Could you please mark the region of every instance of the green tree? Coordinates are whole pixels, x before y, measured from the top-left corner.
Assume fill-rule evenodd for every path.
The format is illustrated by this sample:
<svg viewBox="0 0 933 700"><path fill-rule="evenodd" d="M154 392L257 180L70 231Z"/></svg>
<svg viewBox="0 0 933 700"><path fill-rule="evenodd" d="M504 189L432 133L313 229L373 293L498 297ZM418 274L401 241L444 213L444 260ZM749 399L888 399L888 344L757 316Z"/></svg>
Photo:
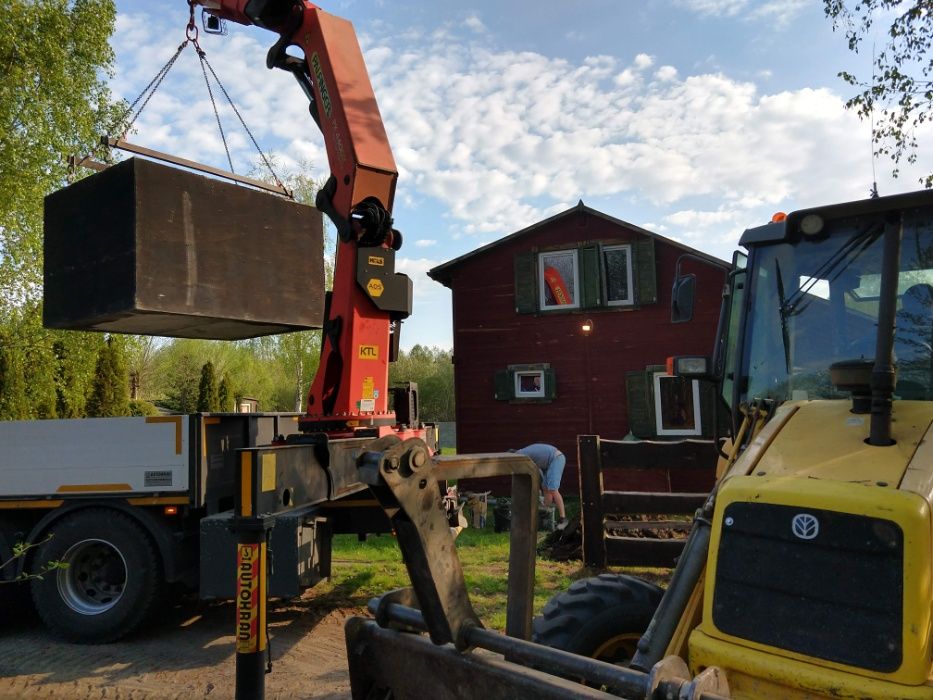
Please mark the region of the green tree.
<svg viewBox="0 0 933 700"><path fill-rule="evenodd" d="M402 350L396 363L390 367L390 385L398 385L413 381L418 384L420 409L420 418L425 421L454 421L454 403L452 353L447 350L416 345L407 352Z"/></svg>
<svg viewBox="0 0 933 700"><path fill-rule="evenodd" d="M236 393L229 376L226 372L222 377L218 390L218 396L220 407L219 411L226 412L236 411L234 405Z"/></svg>
<svg viewBox="0 0 933 700"><path fill-rule="evenodd" d="M28 301L9 310L2 325L4 333L4 345L7 369L7 383L15 388L11 400L4 399L0 409L0 418L9 419L56 418L56 361L53 349L55 334L41 327L41 312L35 303Z"/></svg>
<svg viewBox="0 0 933 700"><path fill-rule="evenodd" d="M7 333L0 333L0 418L7 420L18 420L28 418L29 414L23 376L24 374L20 355L11 343Z"/></svg>
<svg viewBox="0 0 933 700"><path fill-rule="evenodd" d="M27 300L38 300L41 294L42 212L43 196L68 181L67 155L90 153L102 155L98 137L119 120L120 108L112 102L105 78L112 73L113 53L108 42L114 28L115 10L112 0L12 0L0 4L0 125L0 313Z"/></svg>
<svg viewBox="0 0 933 700"><path fill-rule="evenodd" d="M109 335L106 343L110 346L112 369L114 379L115 395L114 393L115 411L114 416L129 416L129 399L130 395L126 353L126 335Z"/></svg>
<svg viewBox="0 0 933 700"><path fill-rule="evenodd" d="M202 366L198 393L197 408L198 412L216 412L220 410L219 392L217 387L213 363L209 361Z"/></svg>
<svg viewBox="0 0 933 700"><path fill-rule="evenodd" d="M124 336L126 356L130 385L130 396L132 400L141 400L150 396L155 378L155 361L159 347L159 342L156 338L149 336Z"/></svg>
<svg viewBox="0 0 933 700"><path fill-rule="evenodd" d="M177 413L189 414L197 411L197 404L199 381L199 372L198 365L193 356L187 353L183 353L176 358L166 374L165 395L163 403L166 408Z"/></svg>
<svg viewBox="0 0 933 700"><path fill-rule="evenodd" d="M98 353L104 343L104 338L100 334L75 332L50 332L55 363L56 414L60 418L77 418L85 415L87 400L92 390Z"/></svg>
<svg viewBox="0 0 933 700"><path fill-rule="evenodd" d="M106 344L99 349L91 395L87 402L87 412L90 417L99 417L112 416L115 393L113 366L109 344Z"/></svg>
<svg viewBox="0 0 933 700"><path fill-rule="evenodd" d="M68 334L41 328L42 235L43 197L68 182L67 156L75 153L102 156L99 138L109 124L118 123L120 108L112 102L105 81L113 66L113 55L108 43L116 16L112 0L11 0L0 5L0 221L0 333L3 337L4 391L0 393L0 418L40 418L81 415L95 364L97 346L81 347L82 340L68 338Z"/></svg>
<svg viewBox="0 0 933 700"><path fill-rule="evenodd" d="M307 392L319 362L321 334L317 331L305 331L276 336L275 355L281 366L288 391L281 401L290 410L299 411L303 410Z"/></svg>
<svg viewBox="0 0 933 700"><path fill-rule="evenodd" d="M88 415L94 417L129 416L129 391L122 337L110 336L99 351L91 395L87 404Z"/></svg>
<svg viewBox="0 0 933 700"><path fill-rule="evenodd" d="M856 110L860 117L873 119L872 134L876 155L889 157L894 163L893 172L895 177L899 174L902 161L912 164L916 163L918 151L917 130L930 119L930 111L933 106L933 55L929 54L933 40L933 6L929 0L824 0L824 12L833 22L833 28L844 31L850 50L857 53L866 45L873 45L873 73L870 79L842 70L838 76L859 91L846 102L847 108ZM933 172L920 179L926 188L933 187ZM875 30L875 22L881 22L884 35L880 38ZM874 41L882 41L879 51Z"/></svg>

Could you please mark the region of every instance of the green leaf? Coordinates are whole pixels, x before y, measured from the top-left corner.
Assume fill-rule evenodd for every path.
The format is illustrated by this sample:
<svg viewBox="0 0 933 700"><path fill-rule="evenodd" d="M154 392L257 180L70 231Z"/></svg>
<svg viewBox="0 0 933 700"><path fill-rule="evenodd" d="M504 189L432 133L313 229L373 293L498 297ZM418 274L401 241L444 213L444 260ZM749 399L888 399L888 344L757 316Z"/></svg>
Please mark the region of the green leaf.
<svg viewBox="0 0 933 700"><path fill-rule="evenodd" d="M865 41L870 41L874 55L872 75L869 80L858 79L855 74L842 70L837 74L846 84L863 89L859 94L846 100L846 108L855 110L860 118L873 118L876 124L872 135L875 145L875 155L889 158L893 162L892 175L897 178L899 171L897 165L903 159L916 164L919 145L913 130L927 118L933 91L925 92L925 102L918 102L913 96L930 88L933 68L930 51L933 40L933 17L929 0L824 0L824 14L833 21L833 29L844 29L849 49L857 54ZM873 30L873 24L878 18L890 23L883 35ZM920 183L927 188L933 186L933 176L920 177ZM886 42L876 48L877 36L887 36Z"/></svg>

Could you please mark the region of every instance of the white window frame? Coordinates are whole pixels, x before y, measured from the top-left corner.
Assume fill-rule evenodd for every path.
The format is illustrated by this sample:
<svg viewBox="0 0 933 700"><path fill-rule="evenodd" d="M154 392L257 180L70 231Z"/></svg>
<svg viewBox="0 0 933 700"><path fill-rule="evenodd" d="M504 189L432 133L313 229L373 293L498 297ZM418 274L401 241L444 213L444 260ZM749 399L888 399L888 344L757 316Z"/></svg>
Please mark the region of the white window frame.
<svg viewBox="0 0 933 700"><path fill-rule="evenodd" d="M691 381L693 400L693 408L694 424L693 428L675 429L663 429L661 389L660 383L663 378L672 379L677 378L664 372L656 372L653 376L653 385L655 405L656 432L658 436L698 436L702 434L702 423L700 411L700 399L699 382L695 379Z"/></svg>
<svg viewBox="0 0 933 700"><path fill-rule="evenodd" d="M622 244L617 245L602 246L600 252L600 273L601 277L604 281L604 291L607 306L630 306L634 304L632 244ZM627 262L626 266L628 298L623 300L609 300L609 287L608 272L605 257L606 252L624 249L628 252L626 256Z"/></svg>
<svg viewBox="0 0 933 700"><path fill-rule="evenodd" d="M578 251L573 249L545 251L538 253L538 271L539 309L543 311L579 309L581 292ZM547 304L545 291L546 283L544 277L545 257L553 257L556 256L568 256L572 258L574 279L573 284L573 300L571 304Z"/></svg>
<svg viewBox="0 0 933 700"><path fill-rule="evenodd" d="M514 370L514 396L517 398L546 398L545 375L545 370ZM539 380L539 389L531 391L523 390L521 386L521 379L525 377L537 377Z"/></svg>

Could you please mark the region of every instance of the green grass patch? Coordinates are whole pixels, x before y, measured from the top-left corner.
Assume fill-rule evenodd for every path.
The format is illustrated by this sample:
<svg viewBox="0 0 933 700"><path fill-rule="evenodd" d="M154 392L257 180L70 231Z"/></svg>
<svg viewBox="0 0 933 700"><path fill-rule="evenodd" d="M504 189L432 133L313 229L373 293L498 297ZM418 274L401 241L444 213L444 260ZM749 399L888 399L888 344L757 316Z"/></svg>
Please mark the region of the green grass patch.
<svg viewBox="0 0 933 700"><path fill-rule="evenodd" d="M364 543L352 535L337 535L333 542L333 575L330 582L319 584L317 594L335 607L364 607L369 599L394 589L410 585L396 539L391 535L370 536ZM480 618L487 627L502 631L505 627L509 546L509 533L495 533L490 525L481 530L472 528L465 529L457 539L457 547L471 601ZM552 561L538 557L536 563L534 610L536 616L552 596L567 589L574 580L600 573L583 567L580 561ZM624 571L661 584L666 580L668 572L662 569L626 569Z"/></svg>

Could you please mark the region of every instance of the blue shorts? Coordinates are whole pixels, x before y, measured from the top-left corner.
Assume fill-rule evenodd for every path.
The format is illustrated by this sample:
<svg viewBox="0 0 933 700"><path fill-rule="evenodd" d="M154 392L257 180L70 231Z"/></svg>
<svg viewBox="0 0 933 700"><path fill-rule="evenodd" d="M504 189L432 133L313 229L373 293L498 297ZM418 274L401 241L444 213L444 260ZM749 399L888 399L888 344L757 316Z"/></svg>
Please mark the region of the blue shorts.
<svg viewBox="0 0 933 700"><path fill-rule="evenodd" d="M547 490L558 490L560 485L567 458L561 453L552 459L544 473L542 483L543 488Z"/></svg>

